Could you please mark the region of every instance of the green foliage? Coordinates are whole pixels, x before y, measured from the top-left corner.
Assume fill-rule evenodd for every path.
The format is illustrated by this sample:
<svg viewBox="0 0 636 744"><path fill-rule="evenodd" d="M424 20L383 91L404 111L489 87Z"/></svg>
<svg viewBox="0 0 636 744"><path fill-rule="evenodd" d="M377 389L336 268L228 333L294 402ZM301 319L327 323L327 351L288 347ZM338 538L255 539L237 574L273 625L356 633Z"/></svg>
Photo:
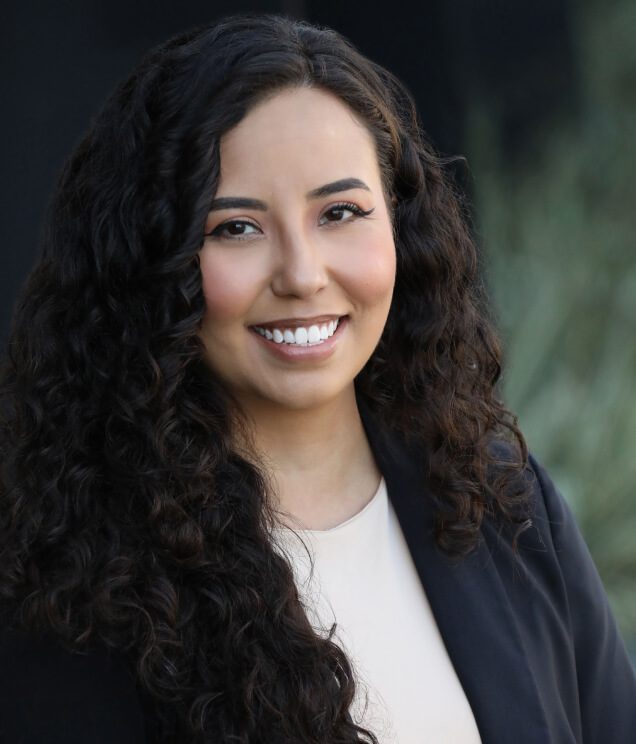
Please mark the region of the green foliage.
<svg viewBox="0 0 636 744"><path fill-rule="evenodd" d="M627 643L636 651L636 280L636 4L632 0L590 0L574 8L582 101L575 117L563 115L537 134L531 155L512 164L503 161L490 111L475 105L470 128L469 159L472 165L480 242L484 247L487 279L497 310L506 353L502 391L508 405L517 415L530 447L545 465L574 510L601 575Z"/></svg>

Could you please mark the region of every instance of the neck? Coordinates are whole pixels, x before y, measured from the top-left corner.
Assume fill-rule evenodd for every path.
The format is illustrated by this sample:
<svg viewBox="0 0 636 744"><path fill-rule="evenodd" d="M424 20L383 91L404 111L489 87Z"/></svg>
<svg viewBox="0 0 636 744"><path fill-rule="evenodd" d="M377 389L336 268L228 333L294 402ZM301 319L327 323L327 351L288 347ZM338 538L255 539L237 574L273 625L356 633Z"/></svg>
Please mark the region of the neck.
<svg viewBox="0 0 636 744"><path fill-rule="evenodd" d="M353 385L336 398L312 409L295 410L276 407L257 402L244 407L256 450L270 477L274 491L272 495L275 508L280 512L282 521L305 529L329 529L357 513L370 500L377 489L380 475L363 428L355 397L354 389Z"/></svg>

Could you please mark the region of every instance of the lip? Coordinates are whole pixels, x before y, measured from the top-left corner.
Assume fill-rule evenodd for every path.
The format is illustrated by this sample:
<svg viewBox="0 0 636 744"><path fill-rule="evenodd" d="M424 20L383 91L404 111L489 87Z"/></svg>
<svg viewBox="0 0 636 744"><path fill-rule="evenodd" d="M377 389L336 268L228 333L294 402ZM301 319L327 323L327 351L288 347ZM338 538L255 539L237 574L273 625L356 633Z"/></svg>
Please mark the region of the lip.
<svg viewBox="0 0 636 744"><path fill-rule="evenodd" d="M348 326L349 320L348 316L328 316L333 319L341 317L338 327L332 336L321 343L309 346L281 343L277 344L272 340L267 339L256 331L253 326L249 326L249 331L256 340L265 349L275 357L285 361L321 361L330 357L335 351ZM290 328L294 326L286 326Z"/></svg>
<svg viewBox="0 0 636 744"><path fill-rule="evenodd" d="M301 327L307 327L311 325L318 325L343 318L346 315L330 314L328 315L315 316L307 318L289 318L251 324L250 328L258 327L270 330L277 328L282 331L282 330Z"/></svg>

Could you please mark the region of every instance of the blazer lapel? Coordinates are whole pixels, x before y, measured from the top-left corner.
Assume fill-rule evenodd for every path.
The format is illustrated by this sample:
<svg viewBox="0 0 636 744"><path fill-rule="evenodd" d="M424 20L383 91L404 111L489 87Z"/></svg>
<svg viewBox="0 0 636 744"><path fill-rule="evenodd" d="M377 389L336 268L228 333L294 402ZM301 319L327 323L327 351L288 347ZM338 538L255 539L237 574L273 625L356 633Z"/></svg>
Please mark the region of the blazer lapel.
<svg viewBox="0 0 636 744"><path fill-rule="evenodd" d="M386 483L390 500L395 511L448 653L474 714L483 743L550 744L553 740L549 732L537 686L526 658L516 619L488 546L483 540L473 553L460 561L450 559L436 546L433 535L434 523L433 497L426 491L426 480L418 459L391 435L382 434L364 407L360 406L363 423L371 446Z"/></svg>

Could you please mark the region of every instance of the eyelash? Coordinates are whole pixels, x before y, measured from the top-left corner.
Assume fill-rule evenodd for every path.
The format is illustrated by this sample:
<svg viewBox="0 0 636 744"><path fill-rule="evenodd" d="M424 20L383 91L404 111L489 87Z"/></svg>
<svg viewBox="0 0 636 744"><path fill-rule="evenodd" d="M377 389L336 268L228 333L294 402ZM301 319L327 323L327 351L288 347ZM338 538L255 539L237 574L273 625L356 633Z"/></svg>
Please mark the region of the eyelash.
<svg viewBox="0 0 636 744"><path fill-rule="evenodd" d="M352 212L356 218L361 217L367 217L374 211L374 207L368 210L362 210L359 206L354 203L350 202L342 202L337 204L333 205L327 209L325 213L335 210L347 210Z"/></svg>
<svg viewBox="0 0 636 744"><path fill-rule="evenodd" d="M363 218L368 216L373 212L375 208L364 210L354 203L350 202L340 202L329 207L324 214L334 211L341 210L351 211L354 216L346 220L341 220L327 221L333 224L338 224L342 222L348 222L358 218ZM222 239L226 237L230 240L242 240L249 239L249 236L235 236L231 237L222 235L222 230L230 225L243 224L257 227L255 224L247 220L228 220L220 224L210 232L206 233L206 237Z"/></svg>

